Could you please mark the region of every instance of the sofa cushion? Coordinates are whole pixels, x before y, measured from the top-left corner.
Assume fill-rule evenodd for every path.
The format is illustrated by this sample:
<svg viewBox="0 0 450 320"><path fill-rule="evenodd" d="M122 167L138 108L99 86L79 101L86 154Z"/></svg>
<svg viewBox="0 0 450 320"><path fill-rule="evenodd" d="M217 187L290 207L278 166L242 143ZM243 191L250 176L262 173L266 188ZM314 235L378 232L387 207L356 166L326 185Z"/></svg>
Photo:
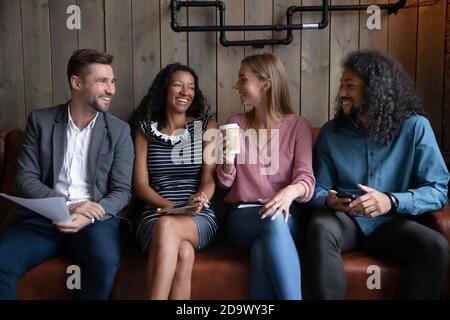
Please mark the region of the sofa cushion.
<svg viewBox="0 0 450 320"><path fill-rule="evenodd" d="M387 259L370 255L360 252L351 252L345 253L342 256L347 277L347 299L398 299L401 295L401 289L403 286L405 270L405 266ZM376 266L380 268L380 289L369 289L367 285L367 280L374 273L367 270L369 266Z"/></svg>
<svg viewBox="0 0 450 320"><path fill-rule="evenodd" d="M192 289L191 300L209 300L213 299L226 300L243 300L249 298L249 278L250 280L248 253L244 251L237 251L223 242L218 242L197 254L192 277ZM400 296L400 289L404 280L404 267L397 263L360 252L343 253L344 268L347 274L347 299L394 299ZM21 299L68 299L72 292L66 288L66 281L69 275L65 271L71 263L64 258L56 257L46 261L26 274L24 278L18 282L17 297ZM112 292L112 299L145 299L145 274L146 256L140 252L137 246L133 245L123 250L121 265L116 277L114 288ZM368 277L367 268L372 265L377 265L380 269L381 288L369 290L366 285ZM303 287L307 286L307 277L303 274ZM304 298L309 298L308 290L304 288ZM302 264L304 271L306 265Z"/></svg>

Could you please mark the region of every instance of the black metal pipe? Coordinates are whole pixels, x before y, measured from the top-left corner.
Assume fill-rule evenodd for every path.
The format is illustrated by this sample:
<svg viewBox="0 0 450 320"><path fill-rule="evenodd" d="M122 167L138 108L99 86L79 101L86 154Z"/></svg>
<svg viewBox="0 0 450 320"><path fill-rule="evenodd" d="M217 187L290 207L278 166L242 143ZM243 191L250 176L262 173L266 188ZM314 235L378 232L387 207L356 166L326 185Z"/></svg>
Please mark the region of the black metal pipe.
<svg viewBox="0 0 450 320"><path fill-rule="evenodd" d="M172 17L175 21L172 19L171 24L173 30L177 32L206 32L229 31L279 31L290 30L313 29L312 24L295 24L255 25L229 25L209 26L179 26L176 21L176 15L174 12L173 8L190 7L218 7L222 15L226 5L221 1L181 2L177 0L171 0ZM322 21L318 23L314 29L318 29L325 28L328 24L328 15L330 11L341 11L364 10L371 5L335 5L329 6L327 1L323 0L323 6L304 6L306 7L293 6L289 7L290 13L312 11L310 12L320 11L325 12L326 18L322 17ZM393 13L397 12L401 8L405 5L407 0L400 0L396 3L392 4L382 4L376 5L382 10L387 10Z"/></svg>
<svg viewBox="0 0 450 320"><path fill-rule="evenodd" d="M184 1L182 2L178 1L177 10L178 10L182 7L217 7L222 9L225 10L225 4L223 1L217 0L219 1L198 1L194 2L188 1Z"/></svg>
<svg viewBox="0 0 450 320"><path fill-rule="evenodd" d="M328 24L329 9L328 6L328 0L323 0L322 20L319 24L318 29L322 29L326 27Z"/></svg>
<svg viewBox="0 0 450 320"><path fill-rule="evenodd" d="M330 11L350 11L365 10L371 5L332 5L328 7L329 12ZM292 6L297 9L295 12L309 12L322 11L322 6L306 6L302 7L296 6ZM390 9L395 4L375 4L382 10ZM405 0L399 0L402 1L407 1Z"/></svg>
<svg viewBox="0 0 450 320"><path fill-rule="evenodd" d="M275 45L280 44L287 45L291 43L293 39L293 37L290 38L288 37L281 39L268 39L246 40L229 40L221 38L220 42L224 47L233 46L246 46L263 47L266 45Z"/></svg>
<svg viewBox="0 0 450 320"><path fill-rule="evenodd" d="M286 12L287 24L263 25L237 25L227 26L225 20L225 15L226 7L224 1L199 1L195 2L185 1L171 0L170 6L171 10L171 28L176 32L220 32L219 42L224 46L243 46L248 45L260 47L260 46L276 44L290 44L293 39L292 30L313 29L322 29L328 26L329 11L340 11L365 10L371 5L337 5L329 6L328 0L323 0L322 6L290 6ZM215 7L219 9L219 26L182 26L178 25L176 11L178 11L183 7ZM286 37L282 39L235 40L234 42L226 39L225 31L286 31L287 31ZM292 21L293 14L297 12L314 12L317 11L322 11L322 19L317 23L309 23L293 24ZM376 5L382 10L388 10L389 13L396 13L405 5L407 0L400 0L393 4L384 4Z"/></svg>
<svg viewBox="0 0 450 320"><path fill-rule="evenodd" d="M328 7L328 11L347 11L366 10L369 6L374 5L378 6L382 10L388 10L389 13L397 13L399 9L403 8L408 0L399 0L398 2L391 4L378 4L356 5L332 5ZM322 11L322 6L291 6L293 12L309 12Z"/></svg>
<svg viewBox="0 0 450 320"><path fill-rule="evenodd" d="M224 47L233 46L247 46L262 47L266 45L275 45L280 44L287 45L293 42L293 35L292 30L297 29L302 29L309 26L309 25L316 29L320 29L325 28L328 24L328 0L323 0L322 15L322 19L319 23L313 24L306 24L296 25L292 24L292 17L294 12L290 6L286 12L287 20L287 36L283 39L270 39L248 40L240 40L230 41L226 39L224 31L221 31L220 42ZM275 25L276 29L279 25Z"/></svg>

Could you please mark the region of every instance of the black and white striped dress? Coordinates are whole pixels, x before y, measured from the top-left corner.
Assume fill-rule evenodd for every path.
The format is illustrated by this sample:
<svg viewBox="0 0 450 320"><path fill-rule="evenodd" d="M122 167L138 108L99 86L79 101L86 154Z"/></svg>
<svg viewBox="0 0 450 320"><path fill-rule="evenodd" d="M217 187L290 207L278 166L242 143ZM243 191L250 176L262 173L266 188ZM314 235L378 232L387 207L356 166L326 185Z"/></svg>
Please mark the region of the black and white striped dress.
<svg viewBox="0 0 450 320"><path fill-rule="evenodd" d="M149 183L152 188L163 197L177 204L184 204L190 196L198 191L201 182L203 152L202 147L202 138L208 124L209 116L205 115L199 118L186 123L186 129L179 135L166 135L158 131L157 122L140 122L140 128L147 138L148 142L147 160ZM199 243L198 250L204 248L213 240L218 228L217 221L211 206L191 217L197 223L199 234ZM136 234L137 240L144 252L151 239L153 225L161 216L152 205L145 205L139 217Z"/></svg>

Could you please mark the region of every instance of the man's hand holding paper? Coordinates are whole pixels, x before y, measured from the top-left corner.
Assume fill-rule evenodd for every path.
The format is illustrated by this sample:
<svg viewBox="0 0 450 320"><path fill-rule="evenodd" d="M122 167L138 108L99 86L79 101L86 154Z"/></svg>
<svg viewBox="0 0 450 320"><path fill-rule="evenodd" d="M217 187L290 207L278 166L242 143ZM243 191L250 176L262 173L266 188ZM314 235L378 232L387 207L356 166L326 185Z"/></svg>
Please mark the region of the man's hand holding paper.
<svg viewBox="0 0 450 320"><path fill-rule="evenodd" d="M65 222L53 222L53 224L57 227L60 232L67 233L75 233L79 231L88 225L92 223L91 218L87 218L86 216L79 214L71 214L70 219L69 221Z"/></svg>
<svg viewBox="0 0 450 320"><path fill-rule="evenodd" d="M66 201L64 197L56 197L36 199L28 199L19 197L11 196L0 192L0 195L30 210L50 219L54 221L69 221L70 219L69 210L66 205Z"/></svg>

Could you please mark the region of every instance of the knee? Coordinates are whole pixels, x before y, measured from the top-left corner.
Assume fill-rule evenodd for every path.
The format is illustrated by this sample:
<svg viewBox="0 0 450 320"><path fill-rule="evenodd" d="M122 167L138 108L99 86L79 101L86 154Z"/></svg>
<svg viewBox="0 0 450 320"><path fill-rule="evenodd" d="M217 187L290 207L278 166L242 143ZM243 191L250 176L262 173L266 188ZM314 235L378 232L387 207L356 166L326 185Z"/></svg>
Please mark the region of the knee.
<svg viewBox="0 0 450 320"><path fill-rule="evenodd" d="M443 235L437 232L433 232L433 236L429 236L423 237L420 246L420 250L428 255L431 259L436 260L442 261L446 265L448 261L449 257L449 246L448 242Z"/></svg>
<svg viewBox="0 0 450 320"><path fill-rule="evenodd" d="M152 241L155 241L163 243L167 243L167 242L173 235L173 228L174 222L172 217L164 216L163 216L156 222L154 228L153 227Z"/></svg>
<svg viewBox="0 0 450 320"><path fill-rule="evenodd" d="M337 227L335 219L327 213L315 213L311 218L307 228L307 240L308 246L320 246L325 242L332 242L337 243L339 236L339 228Z"/></svg>
<svg viewBox="0 0 450 320"><path fill-rule="evenodd" d="M178 262L184 264L192 265L194 261L195 257L195 252L193 246L187 241L182 241L180 244L179 248L178 257Z"/></svg>
<svg viewBox="0 0 450 320"><path fill-rule="evenodd" d="M437 251L438 252L448 257L449 251L449 244L446 238L441 234L440 233L437 237L437 238L434 245Z"/></svg>
<svg viewBox="0 0 450 320"><path fill-rule="evenodd" d="M86 265L93 273L98 274L99 278L102 274L106 278L108 278L115 275L118 270L120 262L120 257L118 253L117 254L102 252L100 253L92 254L88 259ZM81 266L83 270L84 266Z"/></svg>
<svg viewBox="0 0 450 320"><path fill-rule="evenodd" d="M285 224L284 218L285 218L283 214L279 214L273 221L270 217L265 218L262 222L263 224L263 229L265 233L273 233L288 232L289 234L289 229L286 223Z"/></svg>

